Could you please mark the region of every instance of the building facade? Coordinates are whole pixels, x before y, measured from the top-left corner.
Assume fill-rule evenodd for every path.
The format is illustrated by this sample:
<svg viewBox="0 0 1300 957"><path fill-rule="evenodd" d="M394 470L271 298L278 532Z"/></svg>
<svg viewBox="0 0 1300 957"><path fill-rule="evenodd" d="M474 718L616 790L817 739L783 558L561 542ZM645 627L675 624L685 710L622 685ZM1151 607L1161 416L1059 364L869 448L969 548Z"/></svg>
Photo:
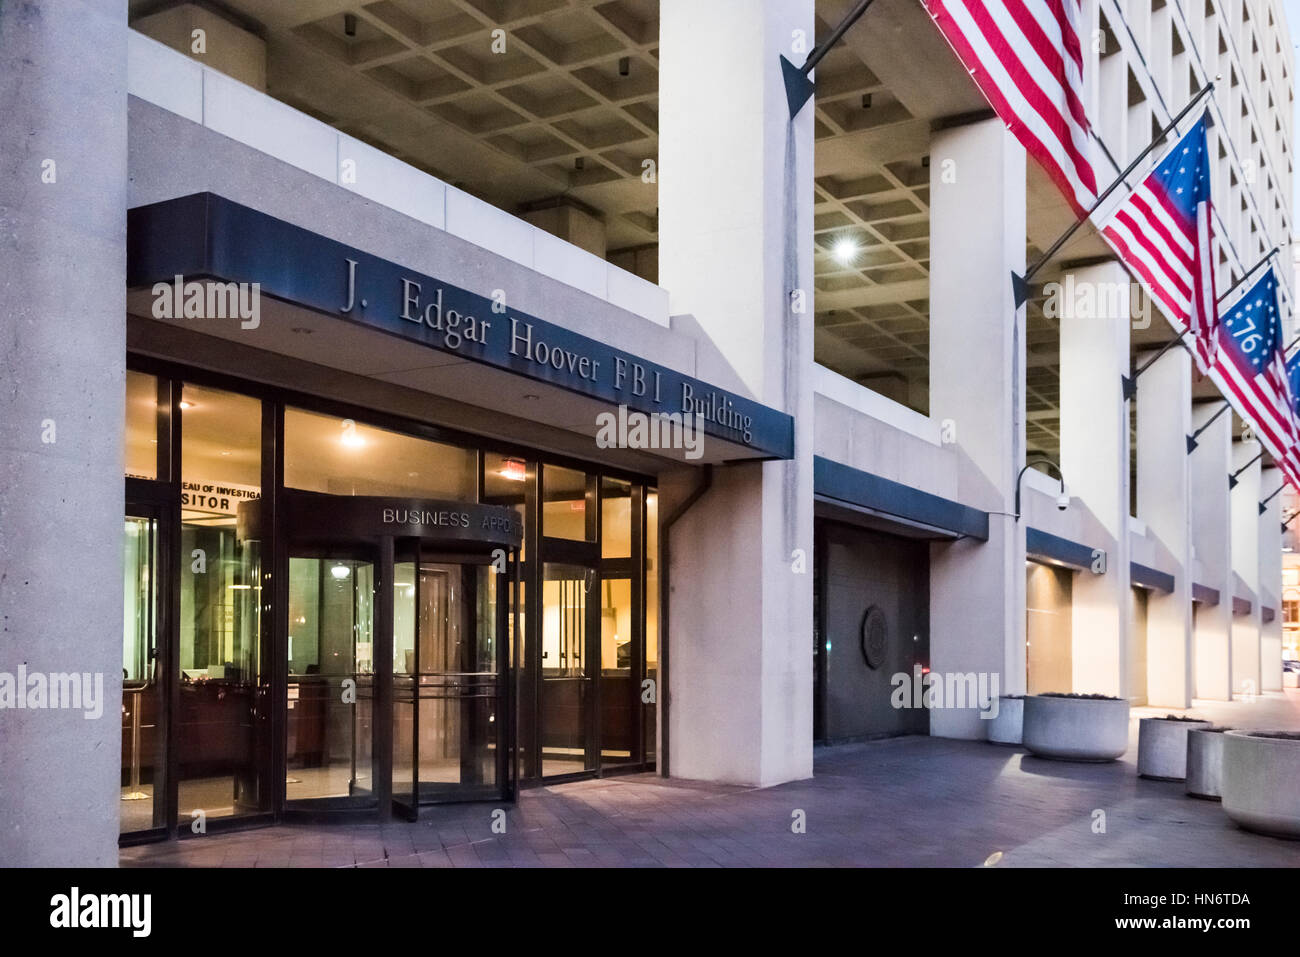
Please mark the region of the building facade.
<svg viewBox="0 0 1300 957"><path fill-rule="evenodd" d="M879 0L816 67L817 96L791 120L778 56L800 63L852 6L849 0L526 0L493 17L473 2L44 2L0 7L0 119L4 132L4 481L0 483L0 753L1 863L114 865L119 842L168 839L285 820L431 815L445 801L501 802L536 784L633 771L760 786L812 776L814 743L910 733L981 739L998 694L1097 692L1168 708L1282 688L1283 614L1280 474L1180 348L1162 351L1173 333L1090 227L1052 257L1019 310L1009 282L1072 222L1068 206L991 111L917 0ZM1100 181L1117 176L1208 82L1220 291L1291 240L1293 49L1279 5L1263 0L1086 0L1085 78Z"/></svg>

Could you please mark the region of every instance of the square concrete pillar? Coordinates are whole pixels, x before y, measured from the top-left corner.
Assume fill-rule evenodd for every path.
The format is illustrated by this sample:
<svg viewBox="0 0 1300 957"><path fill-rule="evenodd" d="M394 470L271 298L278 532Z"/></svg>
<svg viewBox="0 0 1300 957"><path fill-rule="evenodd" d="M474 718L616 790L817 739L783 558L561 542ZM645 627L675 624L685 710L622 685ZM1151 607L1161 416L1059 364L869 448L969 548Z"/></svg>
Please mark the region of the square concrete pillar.
<svg viewBox="0 0 1300 957"><path fill-rule="evenodd" d="M669 768L673 776L767 786L812 775L812 555L812 292L813 106L808 103L792 123L786 104L779 54L801 64L805 55L793 49L800 36L811 47L815 25L813 0L710 0L664 0L660 5L659 191L660 275L675 314L692 313L755 399L794 415L796 427L794 460L721 467L712 489L673 528L668 583L670 605L668 690Z"/></svg>
<svg viewBox="0 0 1300 957"><path fill-rule="evenodd" d="M1129 593L1129 402L1124 399L1120 376L1129 374L1130 281L1127 272L1114 261L1074 269L1063 276L1063 287L1073 289L1072 308L1060 310L1060 353L1061 467L1072 494L1083 501L1098 519L1109 539L1097 545L1107 551L1105 574L1076 576L1072 598L1072 664L1074 692L1128 696L1134 692L1128 687Z"/></svg>
<svg viewBox="0 0 1300 957"><path fill-rule="evenodd" d="M1137 381L1137 516L1174 557L1175 588L1171 594L1151 592L1147 604L1146 689L1131 688L1132 695L1145 697L1151 706L1182 709L1190 706L1194 688L1193 671L1191 484L1190 464L1186 449L1186 436L1191 433L1191 358L1184 349L1174 348L1152 362ZM1154 353L1138 353L1137 368L1145 367L1154 357Z"/></svg>
<svg viewBox="0 0 1300 957"><path fill-rule="evenodd" d="M1273 495L1285 481L1280 470L1272 466L1263 471L1261 482L1261 499L1271 497L1259 519L1259 546L1260 604L1273 610L1273 619L1267 622L1261 621L1260 655L1261 691L1280 691L1282 687L1283 610L1281 508L1282 494Z"/></svg>
<svg viewBox="0 0 1300 957"><path fill-rule="evenodd" d="M1011 289L1010 272L1024 272L1026 239L1025 153L997 119L937 131L931 142L930 390L932 418L952 421L959 452L960 500L990 512L990 539L985 543L963 541L933 546L931 561L931 667L936 674L997 673L1002 693L1023 692L1025 683L1025 529L1013 518L1015 478L1024 461L1025 315L1016 309ZM987 731L975 708L931 710L931 733L947 737L983 739Z"/></svg>
<svg viewBox="0 0 1300 957"><path fill-rule="evenodd" d="M26 698L28 707L0 709L0 862L7 866L46 867L116 866L120 807L122 674L127 150L126 3L94 0L29 0L0 4L0 208L4 247L0 257L0 555L0 680ZM47 691L57 675L76 677L98 700L56 708Z"/></svg>
<svg viewBox="0 0 1300 957"><path fill-rule="evenodd" d="M1256 440L1235 442L1233 450L1233 472L1244 469L1237 477L1237 485L1230 491L1231 509L1231 552L1233 572L1247 591L1252 606L1247 614L1233 615L1232 636L1232 686L1234 694L1255 695L1262 691L1260 645L1261 610L1259 522L1258 505L1261 495L1261 462L1257 459L1262 448Z"/></svg>
<svg viewBox="0 0 1300 957"><path fill-rule="evenodd" d="M1231 471L1232 412L1221 412L1224 402L1217 400L1194 405L1192 416L1193 431L1205 429L1197 438L1197 446L1189 455L1192 490L1192 530L1195 574L1194 583L1216 590L1220 596L1217 605L1200 604L1195 614L1194 659L1195 697L1213 700L1230 700L1232 688L1231 645L1233 593L1235 587L1231 564L1231 520L1228 477Z"/></svg>

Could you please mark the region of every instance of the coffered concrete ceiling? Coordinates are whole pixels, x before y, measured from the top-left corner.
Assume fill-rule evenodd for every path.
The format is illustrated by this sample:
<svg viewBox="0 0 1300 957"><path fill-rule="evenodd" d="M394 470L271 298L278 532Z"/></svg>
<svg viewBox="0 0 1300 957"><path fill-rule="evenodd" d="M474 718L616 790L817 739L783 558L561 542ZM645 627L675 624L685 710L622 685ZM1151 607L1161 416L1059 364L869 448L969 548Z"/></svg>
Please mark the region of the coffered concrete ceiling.
<svg viewBox="0 0 1300 957"><path fill-rule="evenodd" d="M603 219L609 256L657 245L657 187L642 178L646 160L657 161L659 4L656 0L215 0L201 4L264 39L267 49L267 93L515 214L564 196ZM934 126L988 107L916 0L878 0L817 67L815 185L815 349L819 362L924 412L929 407L929 142ZM1027 318L1029 447L1052 451L1057 443L1059 333L1034 302ZM1032 261L1069 221L1069 212L1046 177L1030 163L1028 259ZM817 0L817 36L824 38L852 5L852 0ZM130 0L134 19L178 5L170 0ZM1103 251L1094 238L1083 234L1067 255L1085 258ZM846 263L831 252L847 238L859 251ZM504 30L504 53L492 50L495 30Z"/></svg>

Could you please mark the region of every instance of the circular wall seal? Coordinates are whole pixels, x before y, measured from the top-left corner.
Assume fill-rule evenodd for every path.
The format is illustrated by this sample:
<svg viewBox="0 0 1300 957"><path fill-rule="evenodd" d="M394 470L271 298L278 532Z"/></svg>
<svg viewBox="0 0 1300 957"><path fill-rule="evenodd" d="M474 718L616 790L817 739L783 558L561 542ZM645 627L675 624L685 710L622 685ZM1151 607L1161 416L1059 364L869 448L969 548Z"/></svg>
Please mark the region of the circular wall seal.
<svg viewBox="0 0 1300 957"><path fill-rule="evenodd" d="M861 627L861 648L864 659L868 667L873 670L878 669L884 661L889 641L889 634L885 614L879 606L872 605L865 611Z"/></svg>

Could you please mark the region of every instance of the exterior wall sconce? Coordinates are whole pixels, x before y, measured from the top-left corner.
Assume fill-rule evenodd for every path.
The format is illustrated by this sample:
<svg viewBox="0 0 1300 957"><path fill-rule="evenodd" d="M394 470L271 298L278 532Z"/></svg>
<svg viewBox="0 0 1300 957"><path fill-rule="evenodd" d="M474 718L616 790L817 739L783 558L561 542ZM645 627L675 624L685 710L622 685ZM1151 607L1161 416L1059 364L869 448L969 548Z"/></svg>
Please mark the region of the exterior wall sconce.
<svg viewBox="0 0 1300 957"><path fill-rule="evenodd" d="M1060 489L1056 502L1056 507L1061 511L1067 510L1070 498L1066 491L1063 475L1059 466L1050 460L1043 459L1027 463L1019 472L1016 483L1014 519L1018 522L1021 516L1021 490L1024 473L1036 465L1041 465L1051 472L1055 474L1060 482Z"/></svg>

